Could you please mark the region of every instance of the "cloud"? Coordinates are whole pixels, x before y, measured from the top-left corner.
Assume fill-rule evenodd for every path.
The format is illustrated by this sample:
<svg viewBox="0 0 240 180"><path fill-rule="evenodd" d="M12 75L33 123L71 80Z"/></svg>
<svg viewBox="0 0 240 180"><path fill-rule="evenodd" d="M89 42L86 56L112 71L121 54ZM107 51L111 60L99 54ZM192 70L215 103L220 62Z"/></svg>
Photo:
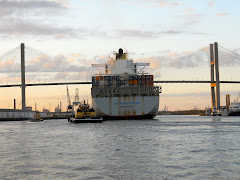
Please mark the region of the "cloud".
<svg viewBox="0 0 240 180"><path fill-rule="evenodd" d="M20 63L17 63L17 59L16 57L14 58L8 58L8 56L6 60L1 59L0 62L0 72L3 73L7 73L20 72Z"/></svg>
<svg viewBox="0 0 240 180"><path fill-rule="evenodd" d="M173 2L171 5L172 7L176 7L181 5L177 2Z"/></svg>
<svg viewBox="0 0 240 180"><path fill-rule="evenodd" d="M203 35L206 33L196 32L189 32L181 30L171 30L153 31L145 31L141 30L127 29L124 29L120 30L116 30L116 32L115 36L118 37L129 37L146 38L156 38L167 35L171 35L186 34L194 34Z"/></svg>
<svg viewBox="0 0 240 180"><path fill-rule="evenodd" d="M51 16L45 15L51 13L56 13L62 15L63 10L68 10L70 6L69 3L71 2L68 0L24 0L5 0L0 2L0 37L3 39L12 39L20 37L29 38L35 38L39 39L45 38L62 39L66 39L77 38L82 39L90 37L113 38L117 38L125 36L135 38L155 38L164 36L168 35L187 34L197 34L201 35L205 33L197 32L190 32L181 30L171 29L156 31L150 30L128 29L123 29L111 30L107 31L100 28L93 28L95 27L88 28L84 26L82 27L75 27L67 25L63 25L58 21L52 18L58 18L62 16ZM177 2L171 2L168 0L153 0L147 1L143 0L139 3L146 3L159 6L163 6L165 4L171 4L171 6L177 6L180 4ZM199 22L194 19L185 23L185 25L189 25ZM126 2L137 2L133 0L130 0Z"/></svg>
<svg viewBox="0 0 240 180"><path fill-rule="evenodd" d="M175 7L180 6L180 3L176 1L172 2L172 0L121 0L124 1L126 3L130 3L136 6L137 5L144 5L148 8L159 8L168 7L172 8Z"/></svg>
<svg viewBox="0 0 240 180"><path fill-rule="evenodd" d="M170 50L166 50L162 52L160 51L163 54L159 56L146 58L140 58L135 61L145 62L149 62L152 69L155 69L163 67L168 68L182 69L183 68L191 68L200 67L202 63L208 63L209 57L209 52L208 48L203 48L195 52L184 52L179 54L179 53Z"/></svg>
<svg viewBox="0 0 240 180"><path fill-rule="evenodd" d="M69 56L59 55L52 57L42 54L41 54L26 61L26 77L28 77L28 83L41 82L57 82L62 81L60 82L79 81L90 81L91 77L94 73L94 68L91 67L91 60L87 59L83 56L79 56L79 53L73 53L73 54ZM68 60L70 59L74 59L74 61Z"/></svg>
<svg viewBox="0 0 240 180"><path fill-rule="evenodd" d="M155 4L151 6L149 7L151 8L162 8L166 6L167 4L163 2L160 2Z"/></svg>
<svg viewBox="0 0 240 180"><path fill-rule="evenodd" d="M27 20L20 18L8 18L3 20L2 20L0 24L0 37L4 39L17 38L23 36L21 37L36 38L46 38L46 36L56 39L78 38L81 39L88 37L96 37L94 36L102 37L106 37L107 33L103 31L97 29L81 28L80 27L76 28L72 28L68 26L64 25L58 25L50 23L38 23L38 21L31 20Z"/></svg>
<svg viewBox="0 0 240 180"><path fill-rule="evenodd" d="M161 50L157 52L165 54L167 53L170 53L172 51L170 50Z"/></svg>
<svg viewBox="0 0 240 180"><path fill-rule="evenodd" d="M228 16L230 14L226 13L217 13L217 16L221 16L220 17L224 16Z"/></svg>
<svg viewBox="0 0 240 180"><path fill-rule="evenodd" d="M19 73L17 77L16 74L11 74L13 73L6 75L5 76L1 76L0 83L3 84L12 84L10 83L15 84L20 84L21 80L21 76Z"/></svg>
<svg viewBox="0 0 240 180"><path fill-rule="evenodd" d="M184 17L185 19L185 23L184 21L183 27L189 26L199 23L202 16L203 18L204 14L188 14L186 15L181 16L179 17Z"/></svg>
<svg viewBox="0 0 240 180"><path fill-rule="evenodd" d="M187 13L195 11L195 8L191 7L186 9L185 8L184 13Z"/></svg>
<svg viewBox="0 0 240 180"><path fill-rule="evenodd" d="M9 19L2 20L0 26L0 36L3 38L13 38L22 36L25 37L47 37L45 36L51 37L57 39L78 38L83 39L81 38L94 37L117 38L121 37L142 38L156 38L167 35L188 34L195 34L202 35L206 33L199 32L191 32L180 30L170 30L172 29L159 31L151 30L127 29L118 29L106 31L102 31L101 29L87 28L73 28L65 26L61 26L53 24L40 24L31 20L27 20L19 18L15 19L16 18L7 18Z"/></svg>
<svg viewBox="0 0 240 180"><path fill-rule="evenodd" d="M234 49L233 52L233 53L238 54L240 54L240 48L236 48L238 49Z"/></svg>
<svg viewBox="0 0 240 180"><path fill-rule="evenodd" d="M216 1L217 0L213 0L209 1L208 5L209 7L213 7L215 5Z"/></svg>
<svg viewBox="0 0 240 180"><path fill-rule="evenodd" d="M38 35L43 35L52 36L56 38L55 39L72 37L76 35L74 31L80 30L78 29L76 30L72 28L60 26L55 23L58 21L50 22L54 20L51 18L56 18L64 12L70 7L68 0L8 0L0 0L0 34L1 38L13 38L21 36L29 37ZM54 14L54 16L50 17L50 14Z"/></svg>
<svg viewBox="0 0 240 180"><path fill-rule="evenodd" d="M186 26L190 26L196 24L200 22L199 20L193 20L195 19L191 20L188 20L182 25Z"/></svg>
<svg viewBox="0 0 240 180"><path fill-rule="evenodd" d="M47 16L50 14L58 14L65 10L69 9L70 7L68 0L20 0L0 0L0 18L3 17L12 16L21 17L25 15L29 15L27 16L34 15L39 17L42 16Z"/></svg>
<svg viewBox="0 0 240 180"><path fill-rule="evenodd" d="M64 9L68 7L69 7L69 5L68 1L64 1L58 0L59 1L49 0L1 0L0 3L0 8L3 9L38 9L47 9L51 8L62 9L60 8Z"/></svg>
<svg viewBox="0 0 240 180"><path fill-rule="evenodd" d="M70 36L70 37L75 35L74 30L70 28L63 27L59 27L54 25L44 24L40 24L36 22L31 21L27 21L19 18L17 19L12 18L10 19L2 20L0 26L0 34L13 35L17 36L22 35L27 35L25 36L34 35L53 35L55 36L60 35L62 34L66 36Z"/></svg>

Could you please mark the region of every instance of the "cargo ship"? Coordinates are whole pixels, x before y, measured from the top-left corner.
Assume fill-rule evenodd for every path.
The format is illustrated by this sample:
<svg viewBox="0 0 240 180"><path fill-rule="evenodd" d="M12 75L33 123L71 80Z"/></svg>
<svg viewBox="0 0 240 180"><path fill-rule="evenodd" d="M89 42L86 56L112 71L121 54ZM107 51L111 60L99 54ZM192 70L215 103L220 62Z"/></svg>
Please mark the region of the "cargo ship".
<svg viewBox="0 0 240 180"><path fill-rule="evenodd" d="M148 74L143 71L144 67L149 66L149 63L134 63L132 59L128 59L128 54L124 53L122 49L117 52L113 53L113 57L108 60L108 63L100 64L92 64L92 66L99 70L99 74L92 76L92 86L91 90L92 100L92 105L94 109L97 116L101 116L104 120L133 119L153 119L157 114L159 107L159 95L161 92L161 86L154 86L153 80L154 80L153 75ZM138 67L142 67L139 71Z"/></svg>

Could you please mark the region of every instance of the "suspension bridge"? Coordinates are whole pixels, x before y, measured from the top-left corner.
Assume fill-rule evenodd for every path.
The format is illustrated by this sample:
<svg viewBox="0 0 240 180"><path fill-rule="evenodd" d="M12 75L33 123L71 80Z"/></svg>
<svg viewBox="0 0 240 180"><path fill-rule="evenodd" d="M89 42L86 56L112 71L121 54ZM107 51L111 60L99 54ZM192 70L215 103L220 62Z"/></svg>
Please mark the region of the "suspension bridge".
<svg viewBox="0 0 240 180"><path fill-rule="evenodd" d="M87 59L79 54L72 54L68 56L60 55L53 56L22 44L20 47L17 47L1 55L0 56L0 88L15 87L32 86L45 86L68 85L76 85L91 84L91 76L97 73L95 69L91 67L91 64L98 62L106 63L106 59L97 56L91 59ZM193 52L182 54L163 54L154 57L140 58L133 60L137 62L150 62L150 67L146 68L147 72L154 75L154 83L168 84L208 84L213 83L210 76L210 53L209 45ZM239 84L240 70L240 59L239 50L231 50L227 49L222 46L219 46L219 69L220 77L219 84ZM24 83L22 76L24 72ZM24 58L24 62L20 60Z"/></svg>

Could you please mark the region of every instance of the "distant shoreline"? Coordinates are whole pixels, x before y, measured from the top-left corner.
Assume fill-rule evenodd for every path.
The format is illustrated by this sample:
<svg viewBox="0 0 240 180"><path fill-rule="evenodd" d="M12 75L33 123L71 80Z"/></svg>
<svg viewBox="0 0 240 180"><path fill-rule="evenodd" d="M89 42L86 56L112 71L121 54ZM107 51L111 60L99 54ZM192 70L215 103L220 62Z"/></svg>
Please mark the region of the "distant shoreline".
<svg viewBox="0 0 240 180"><path fill-rule="evenodd" d="M205 111L203 110L183 110L181 111L159 111L157 115L204 115L205 113Z"/></svg>

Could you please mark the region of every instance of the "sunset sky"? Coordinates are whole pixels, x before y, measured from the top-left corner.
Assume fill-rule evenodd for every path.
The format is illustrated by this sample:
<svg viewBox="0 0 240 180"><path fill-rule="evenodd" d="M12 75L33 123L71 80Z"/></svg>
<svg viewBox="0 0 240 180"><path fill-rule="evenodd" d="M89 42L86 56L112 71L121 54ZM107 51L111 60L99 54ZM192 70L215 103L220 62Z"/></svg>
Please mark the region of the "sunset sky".
<svg viewBox="0 0 240 180"><path fill-rule="evenodd" d="M17 60L6 58L2 55L23 43L28 47L41 51L54 59L41 56L35 51L31 51L31 57L36 56L35 61L30 58L26 60L26 65L31 72L26 79L30 82L60 81L76 81L79 75L87 80L96 70L91 68L91 63L105 62L112 51L117 51L120 47L129 52L129 56L138 62L151 62L150 72L170 62L174 68L179 70L183 67L194 67L193 62L198 63L202 61L207 65L209 51L206 47L216 41L222 46L239 54L240 50L240 26L239 21L240 15L239 11L240 1L234 0L157 0L0 0L0 73L1 84L12 84L19 81L19 76L15 75L19 68ZM191 109L195 106L202 109L211 105L210 96L210 85L186 85L162 84L163 90L160 100L160 109L167 105L169 110L186 109ZM66 86L53 86L51 87L27 87L27 105L34 107L36 101L38 111L45 107L52 110L62 101L64 111L67 104L66 95ZM17 107L21 108L21 88L0 88L0 108L13 108L13 98L17 99ZM80 99L87 99L91 102L90 85L73 85L69 86L72 102L74 99L75 91L78 87L80 94ZM195 61L185 58L181 61L176 61L177 57L182 57L200 49L206 54L206 58ZM47 74L34 74L34 72L40 71L40 67L52 73L54 67L61 70L52 77ZM162 71L165 70L173 74L170 78L175 79L174 75L175 69L159 69L155 76L157 78L165 78ZM230 88L225 92L234 92L233 98L239 89L239 85L222 86ZM68 69L72 70L75 66L81 69L81 73L73 72L68 74ZM231 61L233 66L239 65L239 58ZM205 76L199 76L208 80L210 72ZM223 93L221 105L225 104ZM185 78L183 70L181 76Z"/></svg>

